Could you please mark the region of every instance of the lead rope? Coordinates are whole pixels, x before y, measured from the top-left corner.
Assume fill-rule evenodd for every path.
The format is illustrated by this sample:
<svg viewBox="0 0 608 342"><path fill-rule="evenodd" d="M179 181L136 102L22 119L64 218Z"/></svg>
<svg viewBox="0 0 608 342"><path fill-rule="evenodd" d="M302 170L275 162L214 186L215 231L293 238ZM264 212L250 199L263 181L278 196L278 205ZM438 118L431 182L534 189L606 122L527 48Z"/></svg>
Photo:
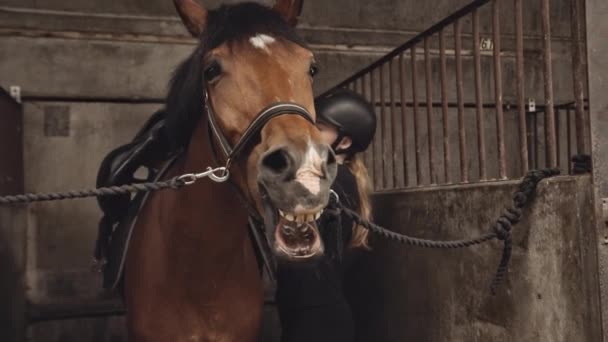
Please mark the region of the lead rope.
<svg viewBox="0 0 608 342"><path fill-rule="evenodd" d="M459 240L443 241L431 240L413 237L391 231L374 223L365 220L356 212L346 207L337 200L330 201L330 205L334 206L357 224L382 237L405 244L424 248L451 249L462 248L480 244L492 240L497 239L503 241L503 251L501 259L493 280L490 287L491 292L494 296L498 287L502 284L508 269L512 248L512 238L511 234L512 226L520 222L522 217L522 211L535 191L539 182L543 179L559 175L559 169L553 168L548 169L529 171L520 184L517 191L513 194L513 203L495 222L491 227L491 232L476 238Z"/></svg>
<svg viewBox="0 0 608 342"><path fill-rule="evenodd" d="M378 225L363 219L359 214L347 208L336 197L330 202L328 208L334 209L338 216L341 211L356 223L372 232L391 240L410 245L427 248L452 249L472 246L495 239L502 240L504 245L501 260L490 288L492 294L496 294L496 290L503 281L507 271L512 249L512 241L511 232L512 226L520 222L523 209L536 189L539 182L543 179L555 176L560 173L559 169L552 168L542 170L530 171L523 179L513 197L513 205L500 216L492 226L492 232L473 239L446 241L437 241L412 237L391 231ZM186 174L164 181L129 184L120 186L104 187L94 189L56 193L36 194L32 193L0 197L0 204L4 205L83 198L92 197L121 195L133 193L156 191L164 189L176 189L193 184L201 178L208 178L216 182L223 182L229 179L229 173L225 166L213 169L209 167L205 172Z"/></svg>
<svg viewBox="0 0 608 342"><path fill-rule="evenodd" d="M156 191L166 189L178 189L184 186L193 184L198 180L202 178L208 178L215 182L220 183L226 181L229 177L229 171L224 167L220 167L213 169L209 167L205 172L199 173L191 173L178 176L165 181L138 183L128 184L119 186L103 187L93 189L63 192L41 193L29 193L25 194L4 196L0 197L0 204L4 205L50 201L95 197L122 195L134 193Z"/></svg>

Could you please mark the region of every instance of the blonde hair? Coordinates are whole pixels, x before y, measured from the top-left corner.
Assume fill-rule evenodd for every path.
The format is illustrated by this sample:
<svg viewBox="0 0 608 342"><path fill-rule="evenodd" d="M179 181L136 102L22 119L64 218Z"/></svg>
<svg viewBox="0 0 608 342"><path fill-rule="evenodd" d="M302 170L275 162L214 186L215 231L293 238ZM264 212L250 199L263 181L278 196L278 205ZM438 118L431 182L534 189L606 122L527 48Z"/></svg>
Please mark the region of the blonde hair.
<svg viewBox="0 0 608 342"><path fill-rule="evenodd" d="M347 160L345 164L355 177L360 200L358 211L362 218L371 222L372 216L371 202L369 196L371 192L371 183L369 177L368 171L365 165L361 154L357 153ZM352 238L349 245L352 248L359 248L370 249L368 242L368 237L369 231L361 226L353 224L353 231Z"/></svg>

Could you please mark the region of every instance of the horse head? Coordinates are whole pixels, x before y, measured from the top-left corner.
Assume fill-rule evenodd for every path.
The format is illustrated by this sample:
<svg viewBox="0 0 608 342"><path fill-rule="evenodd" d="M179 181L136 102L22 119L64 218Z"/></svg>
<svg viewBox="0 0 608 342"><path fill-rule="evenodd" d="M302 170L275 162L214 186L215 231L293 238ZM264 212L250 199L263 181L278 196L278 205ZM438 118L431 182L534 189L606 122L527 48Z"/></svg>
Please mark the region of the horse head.
<svg viewBox="0 0 608 342"><path fill-rule="evenodd" d="M317 70L313 53L296 34L294 28L302 1L278 1L273 9L254 3L223 6L210 12L194 0L173 0L187 30L199 40L199 46L189 59L178 69L173 83L191 84L192 96L185 96L184 91L187 86L179 87L168 97L169 105L184 113L168 121L168 126L182 126L171 131L182 133L173 140L185 139L184 131L202 124L209 126L210 141L220 163L229 165L232 180L246 198L264 218L275 254L281 259L294 262L310 260L323 254L323 243L315 223L328 201L337 166L334 154L329 147L323 143L316 127L313 90L313 79ZM202 116L205 120L197 120L192 113Z"/></svg>

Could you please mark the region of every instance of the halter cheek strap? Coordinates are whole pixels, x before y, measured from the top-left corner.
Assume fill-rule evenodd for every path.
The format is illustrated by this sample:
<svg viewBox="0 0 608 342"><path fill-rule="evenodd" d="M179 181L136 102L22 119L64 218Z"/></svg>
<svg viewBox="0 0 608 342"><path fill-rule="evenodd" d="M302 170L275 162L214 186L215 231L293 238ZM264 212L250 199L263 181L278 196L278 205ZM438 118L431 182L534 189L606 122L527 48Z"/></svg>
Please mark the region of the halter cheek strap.
<svg viewBox="0 0 608 342"><path fill-rule="evenodd" d="M249 125L236 144L233 147L220 129L217 120L217 116L212 107L207 92L205 92L205 106L207 113L210 128L213 134L219 143L220 148L226 159L226 168L228 169L232 161L237 158L242 151L246 147L271 119L283 115L298 115L304 118L309 122L314 123L312 116L304 107L295 103L287 102L276 102L263 109Z"/></svg>
<svg viewBox="0 0 608 342"><path fill-rule="evenodd" d="M226 159L226 163L223 169L225 179L228 180L230 172L230 166L233 160L239 157L241 153L254 139L271 119L275 118L282 115L299 115L309 122L315 124L312 116L304 107L294 103L284 102L273 103L259 112L255 118L249 125L235 145L232 146L218 125L217 116L211 105L208 93L205 91L204 98L208 121L208 125L211 133L209 137L214 157L217 161L216 150L213 146L213 135L218 143L219 149ZM258 243L263 251L262 254L267 273L273 281L275 278L275 267L276 263L273 259L272 255L269 251L269 246L261 243L261 237L268 239L264 234L257 231L257 226L254 222L271 222L271 218L274 213L273 207L269 205L267 201L263 199L263 216L256 210L255 206L250 203L247 198L234 182L229 181L241 201L249 212L253 236L259 240Z"/></svg>

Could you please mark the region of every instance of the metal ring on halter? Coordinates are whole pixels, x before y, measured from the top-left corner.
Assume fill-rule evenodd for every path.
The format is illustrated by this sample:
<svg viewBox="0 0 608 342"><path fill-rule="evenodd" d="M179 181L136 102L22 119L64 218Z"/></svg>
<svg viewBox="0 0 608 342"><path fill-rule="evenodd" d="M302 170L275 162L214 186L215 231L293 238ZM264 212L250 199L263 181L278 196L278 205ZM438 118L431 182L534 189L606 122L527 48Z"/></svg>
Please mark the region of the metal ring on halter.
<svg viewBox="0 0 608 342"><path fill-rule="evenodd" d="M340 198L338 194L332 189L331 188L329 192L331 197L332 194L335 198L337 203L341 202L340 201Z"/></svg>

